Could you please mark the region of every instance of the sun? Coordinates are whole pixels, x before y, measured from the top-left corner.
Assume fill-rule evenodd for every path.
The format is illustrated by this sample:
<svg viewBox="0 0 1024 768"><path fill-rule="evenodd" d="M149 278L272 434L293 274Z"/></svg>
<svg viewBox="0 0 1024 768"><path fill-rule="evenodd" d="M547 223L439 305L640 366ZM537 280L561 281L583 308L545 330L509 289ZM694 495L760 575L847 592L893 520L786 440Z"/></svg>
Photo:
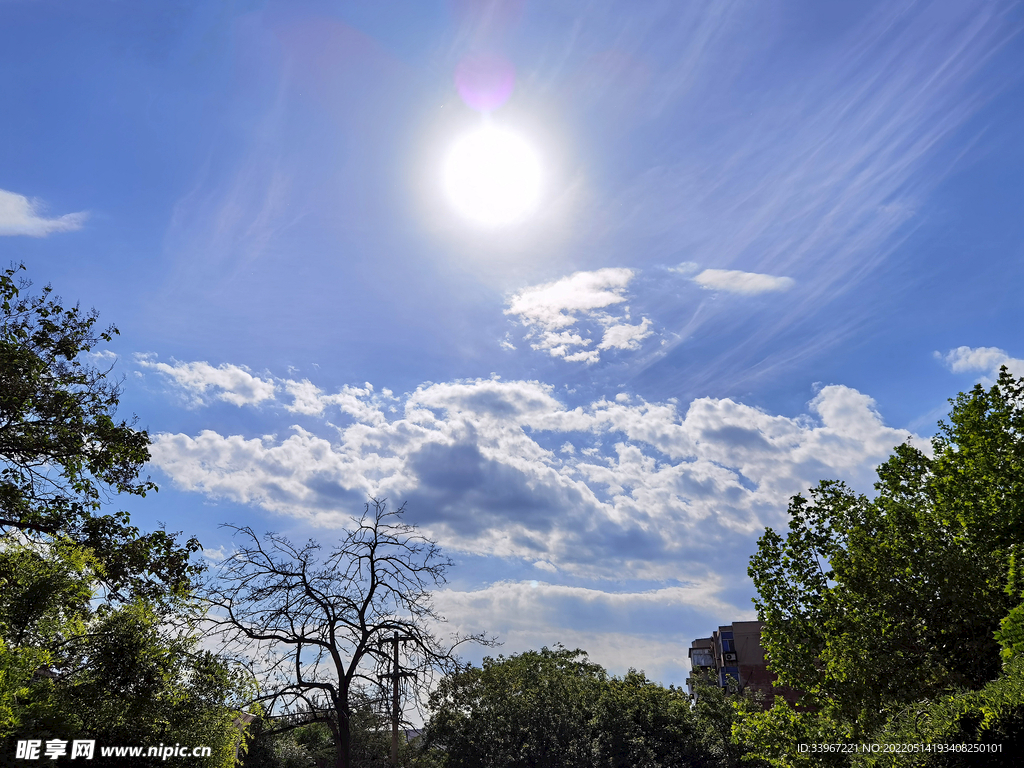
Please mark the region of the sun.
<svg viewBox="0 0 1024 768"><path fill-rule="evenodd" d="M478 224L490 227L511 224L522 219L534 210L539 202L542 184L542 171L539 157L529 144L511 131L488 123L458 138L446 157L443 168L443 185L450 202L460 214Z"/></svg>

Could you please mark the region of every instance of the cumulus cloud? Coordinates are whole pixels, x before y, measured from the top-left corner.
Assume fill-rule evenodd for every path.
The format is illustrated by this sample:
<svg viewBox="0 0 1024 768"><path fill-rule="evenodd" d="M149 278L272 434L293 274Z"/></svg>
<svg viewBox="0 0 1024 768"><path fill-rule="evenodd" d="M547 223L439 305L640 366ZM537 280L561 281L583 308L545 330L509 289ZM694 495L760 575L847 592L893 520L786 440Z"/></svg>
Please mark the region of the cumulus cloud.
<svg viewBox="0 0 1024 768"><path fill-rule="evenodd" d="M1006 366L1011 373L1016 376L1024 376L1024 360L1013 358L1004 350L993 347L976 347L961 346L948 352L944 355L935 351L936 357L942 360L951 371L956 373L971 372L979 372L983 374L982 381L990 385L998 379L999 371L1002 366Z"/></svg>
<svg viewBox="0 0 1024 768"><path fill-rule="evenodd" d="M85 353L85 357L89 358L97 364L103 364L107 363L111 364L117 361L118 355L114 352L105 348L104 350L96 350Z"/></svg>
<svg viewBox="0 0 1024 768"><path fill-rule="evenodd" d="M579 272L556 281L524 289L513 296L505 313L519 315L524 322L535 323L546 328L559 328L573 325L576 321L575 313L600 309L626 301L623 292L634 276L633 270L621 268L608 268L590 272Z"/></svg>
<svg viewBox="0 0 1024 768"><path fill-rule="evenodd" d="M600 351L613 349L636 350L640 342L652 334L650 320L644 317L638 326L627 322L630 318L628 306L620 307L628 300L624 292L635 275L633 270L622 268L606 268L589 272L579 272L552 282L525 288L511 296L505 314L517 317L529 330L526 338L537 339L531 345L533 349L546 351L549 355L573 362L596 363L600 358ZM602 328L601 343L590 349L594 341L589 332Z"/></svg>
<svg viewBox="0 0 1024 768"><path fill-rule="evenodd" d="M716 615L730 615L744 610L721 599L722 578L718 576L711 576L686 586L665 587L641 591L614 592L585 587L554 584L538 581L502 581L474 591L441 590L435 593L435 603L450 620L454 618L462 625L476 632L485 631L485 627L495 625L504 617L515 617L514 627L521 632L570 625L598 629L609 626L612 614L619 618L628 615L630 624L639 627L652 627L665 621L664 613L707 612Z"/></svg>
<svg viewBox="0 0 1024 768"><path fill-rule="evenodd" d="M204 547L202 551L205 558L215 561L222 561L226 559L228 555L228 553L223 545L221 545L216 548L208 548Z"/></svg>
<svg viewBox="0 0 1024 768"><path fill-rule="evenodd" d="M712 269L705 269L692 279L704 288L746 295L753 295L769 292L787 291L794 283L793 278L734 270Z"/></svg>
<svg viewBox="0 0 1024 768"><path fill-rule="evenodd" d="M208 392L214 398L239 406L259 404L264 401L274 399L276 387L273 381L262 379L254 375L244 366L225 364L215 367L204 361L196 362L183 362L172 360L171 364L156 361L151 354L136 354L135 360L140 367L156 371L165 377L185 393L191 406L205 405Z"/></svg>
<svg viewBox="0 0 1024 768"><path fill-rule="evenodd" d="M349 386L345 386L336 394L326 394L305 378L303 381L284 380L283 385L286 392L292 396L292 403L285 406L286 410L296 413L313 416L321 416L327 407L333 406L357 420L368 424L379 425L386 420L382 408L382 400L394 399L391 390L384 389L380 396L375 396L373 385L367 382L362 388Z"/></svg>
<svg viewBox="0 0 1024 768"><path fill-rule="evenodd" d="M504 654L561 642L568 648L582 647L589 652L590 658L620 676L631 667L643 668L653 679L684 678L686 651L690 626L717 627L724 615L736 620L755 617L749 606L737 606L721 598L722 578L711 577L693 584L640 591L612 591L534 581L502 581L471 591L444 589L434 593L434 606L448 619L451 628L466 633L500 631Z"/></svg>
<svg viewBox="0 0 1024 768"><path fill-rule="evenodd" d="M22 235L36 237L44 237L52 233L71 231L80 229L88 216L87 212L70 213L56 218L47 218L41 214L41 203L37 200L31 199L16 193L0 189L0 235Z"/></svg>
<svg viewBox="0 0 1024 768"><path fill-rule="evenodd" d="M645 317L639 325L631 325L625 324L608 326L597 349L627 349L634 350L639 349L639 342L653 333L650 329L651 321Z"/></svg>
<svg viewBox="0 0 1024 768"><path fill-rule="evenodd" d="M278 394L282 392L292 399L284 404L285 411L305 416L322 417L328 408L334 408L358 421L375 425L381 424L386 418L383 411L390 401L396 400L392 392L386 388L377 393L373 385L367 382L363 387L343 386L337 393L327 394L308 379L298 380L256 376L247 367L224 363L216 367L204 361L184 362L174 360L169 364L156 361L152 353L136 353L134 359L139 367L156 371L184 393L190 407L209 405L210 398L231 403L237 406L254 406L278 401Z"/></svg>
<svg viewBox="0 0 1024 768"><path fill-rule="evenodd" d="M652 320L643 316L638 324L631 322L626 290L635 277L634 270L623 268L605 268L588 272L578 272L555 281L525 288L511 296L505 314L516 318L528 330L525 338L531 341L531 347L568 362L597 363L603 352L613 350L639 351L642 341L654 335ZM685 276L707 289L750 295L788 290L795 284L792 278L734 270L703 269L693 262L683 262L667 270ZM515 349L507 335L501 346L507 349Z"/></svg>
<svg viewBox="0 0 1024 768"><path fill-rule="evenodd" d="M789 497L829 477L847 478L863 489L869 487L872 468L908 435L884 425L870 397L842 385L825 386L809 404L808 413L795 418L771 414L729 399L700 398L681 411L675 403L650 403L638 398L595 401L571 410L556 397L552 387L538 382L491 379L428 384L398 399L396 414L385 413L381 396L368 386L348 388L331 400L353 418L344 428L325 425L327 436L295 425L288 437L223 435L209 429L194 436L162 433L154 438L152 460L179 488L312 520L316 525L343 526L351 510L369 495L408 500L416 521L454 550L520 558L574 573L631 573L660 578L679 573L688 553L708 552L725 539L754 536L765 524L778 524ZM325 398L309 381L283 385L295 396L292 411L315 415Z"/></svg>

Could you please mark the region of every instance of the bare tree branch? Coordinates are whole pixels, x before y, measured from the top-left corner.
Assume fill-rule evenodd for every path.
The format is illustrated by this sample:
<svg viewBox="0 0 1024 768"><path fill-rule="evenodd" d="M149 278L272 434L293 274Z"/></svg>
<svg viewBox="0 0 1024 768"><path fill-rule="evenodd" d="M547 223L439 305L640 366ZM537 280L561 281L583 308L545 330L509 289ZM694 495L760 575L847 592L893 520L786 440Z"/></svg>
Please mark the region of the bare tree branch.
<svg viewBox="0 0 1024 768"><path fill-rule="evenodd" d="M371 499L344 538L328 552L312 538L300 547L275 532L260 537L250 527L225 526L235 531L238 549L211 574L206 591L211 610L210 617L227 651L247 657L263 688L257 700L270 718L289 718L304 712L310 721L328 721L336 738L336 768L348 768L351 748L349 725L355 699L399 670L388 673L390 655L384 643L394 632L406 638L404 674L420 672L422 681L431 680L430 671L451 672L461 665L453 649L468 641L494 646L494 641L481 635L456 636L446 645L430 629L444 621L432 608L430 591L443 585L450 562L437 545L401 519L405 508L388 509L384 499Z"/></svg>

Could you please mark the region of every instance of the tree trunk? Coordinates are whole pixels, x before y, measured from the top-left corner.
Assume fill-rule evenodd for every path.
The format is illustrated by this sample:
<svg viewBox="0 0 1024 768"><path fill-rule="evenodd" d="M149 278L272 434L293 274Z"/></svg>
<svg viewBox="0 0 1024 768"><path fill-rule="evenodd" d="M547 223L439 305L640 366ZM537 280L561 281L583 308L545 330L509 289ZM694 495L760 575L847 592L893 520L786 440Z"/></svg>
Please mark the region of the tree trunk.
<svg viewBox="0 0 1024 768"><path fill-rule="evenodd" d="M350 724L349 719L344 713L339 712L337 730L335 742L336 748L336 755L335 768L351 768L351 747L352 749Z"/></svg>

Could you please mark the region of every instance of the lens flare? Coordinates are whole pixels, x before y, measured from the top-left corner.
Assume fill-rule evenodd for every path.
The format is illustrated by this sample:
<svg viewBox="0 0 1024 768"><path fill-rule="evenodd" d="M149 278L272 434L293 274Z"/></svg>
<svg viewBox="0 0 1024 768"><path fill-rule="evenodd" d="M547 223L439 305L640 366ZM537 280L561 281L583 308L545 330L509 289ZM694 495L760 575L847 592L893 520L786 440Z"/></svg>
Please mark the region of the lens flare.
<svg viewBox="0 0 1024 768"><path fill-rule="evenodd" d="M534 210L539 201L542 184L541 164L538 156L529 144L513 132L488 123L457 140L446 157L443 169L443 185L450 202L461 215L483 226L498 226L518 221Z"/></svg>
<svg viewBox="0 0 1024 768"><path fill-rule="evenodd" d="M510 61L498 55L471 55L464 58L457 67L455 73L456 87L461 98L471 108L484 113L492 112L506 102L514 89L515 79L515 70Z"/></svg>

